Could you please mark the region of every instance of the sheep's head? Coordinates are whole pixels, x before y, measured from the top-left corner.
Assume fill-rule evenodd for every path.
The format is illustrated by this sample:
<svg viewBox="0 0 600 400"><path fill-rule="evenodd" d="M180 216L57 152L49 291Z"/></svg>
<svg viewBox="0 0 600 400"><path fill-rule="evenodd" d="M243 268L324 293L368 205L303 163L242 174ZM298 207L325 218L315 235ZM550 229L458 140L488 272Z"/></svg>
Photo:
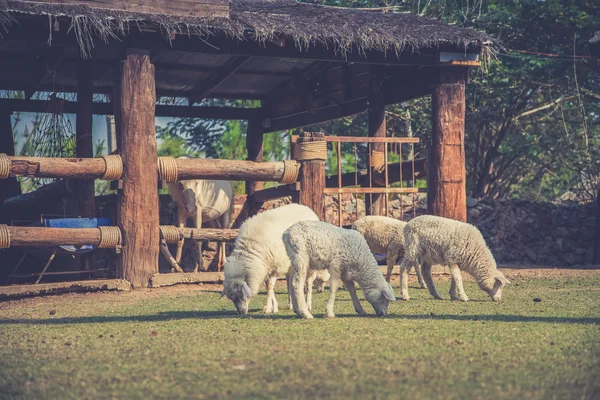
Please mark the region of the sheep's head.
<svg viewBox="0 0 600 400"><path fill-rule="evenodd" d="M503 287L511 282L506 278L502 272L495 270L493 274L493 280L487 287L483 287L483 290L489 294L493 301L500 302L502 298Z"/></svg>
<svg viewBox="0 0 600 400"><path fill-rule="evenodd" d="M327 270L323 270L318 273L314 282L314 286L317 293L322 293L324 290L325 283L330 279L330 275L328 271Z"/></svg>
<svg viewBox="0 0 600 400"><path fill-rule="evenodd" d="M249 302L252 295L251 289L249 287L246 281L241 279L235 279L231 280L225 279L224 282L224 289L221 296L225 296L233 302L236 308L237 314L246 314L248 311Z"/></svg>
<svg viewBox="0 0 600 400"><path fill-rule="evenodd" d="M391 301L395 301L395 297L391 285L385 281L382 276L383 285L379 287L369 288L363 288L363 292L367 301L371 304L374 309L377 316L386 316L390 300Z"/></svg>
<svg viewBox="0 0 600 400"><path fill-rule="evenodd" d="M193 190L188 188L182 191L182 200L185 207L187 213L190 214L195 214L197 211L196 196Z"/></svg>

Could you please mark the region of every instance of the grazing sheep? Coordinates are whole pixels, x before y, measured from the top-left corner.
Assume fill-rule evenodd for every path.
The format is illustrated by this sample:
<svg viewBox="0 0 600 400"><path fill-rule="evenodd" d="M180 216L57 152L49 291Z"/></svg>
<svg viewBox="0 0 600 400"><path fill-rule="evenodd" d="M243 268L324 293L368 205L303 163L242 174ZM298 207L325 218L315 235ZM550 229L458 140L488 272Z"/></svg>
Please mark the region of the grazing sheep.
<svg viewBox="0 0 600 400"><path fill-rule="evenodd" d="M378 316L386 316L389 302L395 300L391 286L385 280L379 269L378 265L365 240L358 232L337 227L328 223L316 221L304 221L295 224L285 231L283 235L283 240L292 265L291 271L292 297L293 307L298 316L306 318L313 318L302 295L307 276L311 271L327 269L331 276L330 285L330 294L327 302L325 317L334 317L333 308L336 292L342 281L350 294L356 311L360 316L365 314L356 294L355 281L360 285L367 300L373 307Z"/></svg>
<svg viewBox="0 0 600 400"><path fill-rule="evenodd" d="M267 302L264 308L264 313L273 313L278 311L278 304L275 297L274 288L278 276L287 274L290 268L290 260L286 252L282 239L282 235L285 230L297 222L307 220L319 221L317 215L308 207L296 204L290 204L255 215L244 222L241 226L233 250L224 267L224 290L222 294L234 302L237 312L241 314L247 313L250 298L258 293L260 286L264 281L267 287Z"/></svg>
<svg viewBox="0 0 600 400"><path fill-rule="evenodd" d="M432 280L431 269L433 264L446 265L450 267L452 279L450 290L451 300L469 301L462 284L461 270L467 272L474 277L480 288L490 295L494 301L501 301L503 287L509 282L497 268L493 255L487 246L483 237L477 228L469 224L445 218L433 216L421 216L413 219L407 224L404 230L405 242L405 257L401 265L401 295L404 300L409 300L407 278L407 272L411 265L417 264L420 257L422 264L422 269L427 286L431 294L437 299L441 298Z"/></svg>
<svg viewBox="0 0 600 400"><path fill-rule="evenodd" d="M204 221L212 228L229 228L233 212L234 202L232 182L215 180L185 180L168 184L170 195L173 201L177 203L177 223L180 228L184 228L188 218L193 218L195 227L200 229ZM220 242L215 259L217 270L221 269L226 261L225 242ZM175 260L180 264L184 241L180 240L177 245ZM194 268L194 272L197 272L202 261L202 242L197 241L199 259ZM178 272L183 272L180 267Z"/></svg>
<svg viewBox="0 0 600 400"><path fill-rule="evenodd" d="M383 216L366 216L355 221L352 227L363 235L373 253L385 253L387 258L387 266L386 281L390 282L392 271L395 264L399 258L404 256L404 237L403 230L406 223L396 219ZM421 269L419 264L415 264L414 268L421 288L425 289L426 285L421 274Z"/></svg>

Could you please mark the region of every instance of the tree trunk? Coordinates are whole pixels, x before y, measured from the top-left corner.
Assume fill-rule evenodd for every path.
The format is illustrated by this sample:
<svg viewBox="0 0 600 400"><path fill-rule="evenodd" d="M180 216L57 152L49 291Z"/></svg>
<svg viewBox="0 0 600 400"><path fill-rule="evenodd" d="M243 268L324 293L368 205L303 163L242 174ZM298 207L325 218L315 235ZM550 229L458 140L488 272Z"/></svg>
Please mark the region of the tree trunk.
<svg viewBox="0 0 600 400"><path fill-rule="evenodd" d="M371 79L370 98L368 112L369 136L374 137L386 137L385 101L384 97L383 74L381 67L372 67L371 74ZM386 215L385 204L385 195L379 194L366 195L366 206L368 215ZM386 143L373 143L371 146L371 151L375 151L384 152ZM369 153L368 158L369 169L371 164L371 156ZM373 187L382 186L375 182L371 182Z"/></svg>
<svg viewBox="0 0 600 400"><path fill-rule="evenodd" d="M325 160L309 160L301 162L299 203L308 206L316 213L320 220L324 219L324 207L325 171ZM298 143L317 141L323 141L323 133L313 133L303 132L298 139Z"/></svg>
<svg viewBox="0 0 600 400"><path fill-rule="evenodd" d="M246 138L247 160L258 162L263 162L263 128L261 119L252 119L248 121ZM264 188L264 182L248 180L246 183L247 204L250 217L256 213L262 204L254 201L252 195L255 192Z"/></svg>
<svg viewBox="0 0 600 400"><path fill-rule="evenodd" d="M121 228L123 241L122 251L117 260L117 276L128 280L134 288L148 286L151 276L158 272L159 240L159 217L157 155L155 124L155 106L156 102L155 71L147 51L135 49L128 49L122 66L121 73L119 101L114 102L118 105L115 114L120 136L119 150L123 161L123 189L118 192L118 206L117 225Z"/></svg>
<svg viewBox="0 0 600 400"><path fill-rule="evenodd" d="M79 158L90 158L94 157L93 150L92 125L93 117L92 111L93 95L93 65L89 60L79 62L78 79L78 90L77 94L78 110L76 118L76 156ZM95 214L95 180L80 180L76 182L77 194L77 204L78 214L83 217L89 218L93 218Z"/></svg>
<svg viewBox="0 0 600 400"><path fill-rule="evenodd" d="M430 163L428 189L428 212L431 214L466 222L466 181L464 135L465 121L465 68L442 68L441 84L434 87L432 95L432 142L430 148Z"/></svg>

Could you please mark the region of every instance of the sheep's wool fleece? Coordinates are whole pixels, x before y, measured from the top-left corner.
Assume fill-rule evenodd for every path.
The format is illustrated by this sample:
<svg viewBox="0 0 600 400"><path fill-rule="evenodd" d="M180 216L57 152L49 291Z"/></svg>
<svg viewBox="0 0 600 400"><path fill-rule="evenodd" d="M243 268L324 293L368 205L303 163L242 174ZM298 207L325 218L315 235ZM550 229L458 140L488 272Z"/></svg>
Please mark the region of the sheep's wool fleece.
<svg viewBox="0 0 600 400"><path fill-rule="evenodd" d="M195 195L197 208L202 211L202 217L204 222L216 219L230 210L233 204L233 187L232 182L228 181L210 180L184 180L177 183L170 183L169 186L171 197L179 204L185 204L185 200L181 197L181 189L177 186L181 184L184 190L189 189L193 191Z"/></svg>
<svg viewBox="0 0 600 400"><path fill-rule="evenodd" d="M328 269L332 276L337 275L344 279L362 282L366 279L370 279L373 271L383 280L376 261L364 238L359 232L342 228L323 222L304 221L296 224L285 232L284 237L288 250L300 259L306 257L311 269ZM373 286L379 286L380 282L369 282Z"/></svg>
<svg viewBox="0 0 600 400"><path fill-rule="evenodd" d="M405 238L405 257L414 262L421 256L431 264L453 265L458 264L460 269L470 273L475 277L485 275L497 269L493 256L480 232L475 226L462 222L446 218L426 215L417 217L408 222L404 230Z"/></svg>
<svg viewBox="0 0 600 400"><path fill-rule="evenodd" d="M290 204L281 207L263 212L252 217L245 221L240 228L233 252L229 258L224 270L224 280L241 279L246 281L251 290L253 295L258 293L260 286L268 275L276 271L279 276L287 273L290 267L290 260L286 252L282 237L284 231L297 222L306 220L319 221L317 215L308 207L297 204Z"/></svg>
<svg viewBox="0 0 600 400"><path fill-rule="evenodd" d="M356 230L362 234L367 242L372 252L377 253L386 253L390 242L392 238L396 237L403 241L403 228L405 227L406 223L393 218L382 216L366 216L355 221L351 228Z"/></svg>

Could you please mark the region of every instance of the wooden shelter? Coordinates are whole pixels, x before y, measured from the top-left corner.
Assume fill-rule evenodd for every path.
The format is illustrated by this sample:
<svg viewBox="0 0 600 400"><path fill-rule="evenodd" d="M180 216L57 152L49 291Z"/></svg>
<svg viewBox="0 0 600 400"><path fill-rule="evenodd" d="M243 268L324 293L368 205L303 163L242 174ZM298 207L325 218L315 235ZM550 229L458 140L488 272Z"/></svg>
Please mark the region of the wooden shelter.
<svg viewBox="0 0 600 400"><path fill-rule="evenodd" d="M149 277L156 272L159 249L158 181L174 171L182 178L204 178L245 179L250 193L260 189L262 180L284 180L289 163L262 163L262 135L267 132L284 130L368 111L370 136L386 136L385 106L427 95L432 95L433 128L429 159L428 197L430 213L466 220L464 131L465 89L470 67L476 67L494 52L494 42L486 34L406 13L346 9L300 3L290 0L183 0L130 2L113 0L0 0L0 90L22 91L23 99L0 98L0 151L4 156L7 180L0 180L0 201L18 193L17 175L78 178L78 213L92 217L94 210L93 179L120 179L117 224L121 237L118 273L136 287L148 285ZM248 161L182 160L158 160L156 150L155 116L237 119L248 120ZM64 102L64 112L77 113L77 159L30 159L15 157L9 117L14 111L42 111L46 101L32 99L35 92L77 92L77 102ZM115 114L120 158L93 159L90 122L93 114ZM324 182L324 176L314 179L323 162L306 158L300 169L301 201L319 210L323 194L314 182ZM259 108L212 107L201 105L204 99L260 99ZM182 105L156 105L161 97L186 99ZM83 239L101 243L103 232L86 232ZM27 237L12 226L9 233L26 245ZM94 94L108 94L110 102L95 102ZM381 201L375 200L372 213L381 213ZM300 142L320 141L319 137L304 137ZM54 241L70 239L66 232Z"/></svg>

